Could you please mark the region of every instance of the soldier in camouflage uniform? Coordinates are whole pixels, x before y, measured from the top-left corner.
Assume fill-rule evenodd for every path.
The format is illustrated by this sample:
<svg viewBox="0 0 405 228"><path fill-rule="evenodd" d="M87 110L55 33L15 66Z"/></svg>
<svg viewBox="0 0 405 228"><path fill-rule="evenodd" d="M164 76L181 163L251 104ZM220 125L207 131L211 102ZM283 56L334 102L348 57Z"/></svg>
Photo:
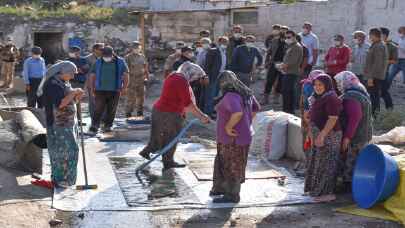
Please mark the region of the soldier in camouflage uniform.
<svg viewBox="0 0 405 228"><path fill-rule="evenodd" d="M13 40L9 37L8 37L5 45L1 47L1 60L2 62L0 76L3 83L2 87L6 88L10 88L11 85L13 81L15 69L15 65L18 57L19 56L19 52L17 48L13 43Z"/></svg>
<svg viewBox="0 0 405 228"><path fill-rule="evenodd" d="M126 115L128 118L132 116L132 112L134 111L134 108L136 108L137 114L136 116L143 116L143 111L145 86L144 82L148 80L149 76L148 66L147 61L141 50L141 46L138 41L134 41L131 45L131 51L125 58L128 65L129 71L129 87L127 91L126 110Z"/></svg>

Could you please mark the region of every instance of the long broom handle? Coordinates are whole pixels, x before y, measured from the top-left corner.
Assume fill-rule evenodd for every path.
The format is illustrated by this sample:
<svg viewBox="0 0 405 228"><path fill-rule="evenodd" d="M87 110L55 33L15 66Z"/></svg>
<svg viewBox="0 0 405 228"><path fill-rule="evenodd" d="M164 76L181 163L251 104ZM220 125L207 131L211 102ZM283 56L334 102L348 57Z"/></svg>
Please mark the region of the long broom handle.
<svg viewBox="0 0 405 228"><path fill-rule="evenodd" d="M85 184L87 187L88 183L88 180L87 171L85 155L84 137L83 128L82 116L81 107L81 103L80 100L77 104L77 115L79 122L80 133L81 143L82 156L83 164L84 174L85 180Z"/></svg>
<svg viewBox="0 0 405 228"><path fill-rule="evenodd" d="M157 152L157 154L148 161L139 166L135 171L136 173L137 174L160 156L162 156L170 150L183 136L190 127L198 121L197 119L194 119L188 122L188 123L173 140L162 149L161 150Z"/></svg>

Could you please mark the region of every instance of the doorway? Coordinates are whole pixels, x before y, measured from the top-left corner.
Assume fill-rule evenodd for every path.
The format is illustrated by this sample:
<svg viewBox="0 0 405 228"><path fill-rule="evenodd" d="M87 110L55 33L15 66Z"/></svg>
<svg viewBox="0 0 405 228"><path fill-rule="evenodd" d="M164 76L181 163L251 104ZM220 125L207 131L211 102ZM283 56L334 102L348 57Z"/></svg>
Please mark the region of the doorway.
<svg viewBox="0 0 405 228"><path fill-rule="evenodd" d="M45 60L46 64L54 64L57 60L62 59L64 55L63 46L63 33L61 32L38 32L34 33L34 45L37 46L41 47L43 51L42 55Z"/></svg>

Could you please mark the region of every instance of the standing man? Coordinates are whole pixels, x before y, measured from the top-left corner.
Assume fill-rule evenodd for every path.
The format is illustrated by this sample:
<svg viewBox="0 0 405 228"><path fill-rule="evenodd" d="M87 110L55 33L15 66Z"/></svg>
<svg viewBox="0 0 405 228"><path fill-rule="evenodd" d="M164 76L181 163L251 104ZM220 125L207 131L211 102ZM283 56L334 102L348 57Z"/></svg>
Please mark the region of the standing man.
<svg viewBox="0 0 405 228"><path fill-rule="evenodd" d="M390 74L392 66L393 66L398 63L398 47L393 41L389 39L390 30L387 28L383 27L379 29L381 29L382 35L383 40L387 48L388 54L388 65L387 70L386 77L382 86L382 91L381 95L384 101L386 109L389 110L393 110L394 107L391 95L389 91L393 80L395 76Z"/></svg>
<svg viewBox="0 0 405 228"><path fill-rule="evenodd" d="M282 62L285 52L286 46L285 42L282 38L281 31L281 25L273 25L272 29L272 39L268 41L268 48L266 60L266 68L268 69L262 104L267 105L269 102L269 96L274 86L275 88L274 95L280 92L281 84L282 83L278 83L280 79L281 72L276 69L275 65ZM275 96L275 101L279 99L276 98ZM275 86L273 85L278 84Z"/></svg>
<svg viewBox="0 0 405 228"><path fill-rule="evenodd" d="M11 37L7 37L6 42L1 51L1 58L2 62L1 69L1 79L3 82L3 86L2 84L1 88L10 88L13 81L15 71L15 67L19 53L19 52L16 46L14 45L13 40Z"/></svg>
<svg viewBox="0 0 405 228"><path fill-rule="evenodd" d="M332 78L337 74L343 71L347 71L347 66L350 61L351 51L351 50L344 42L344 36L339 34L334 36L334 46L329 49L325 57L325 63L327 70L327 72ZM337 89L336 86L335 89Z"/></svg>
<svg viewBox="0 0 405 228"><path fill-rule="evenodd" d="M249 87L251 83L253 71L255 67L259 67L263 62L263 58L258 48L255 47L255 43L256 39L253 35L246 36L246 44L240 45L234 50L232 58L231 69L245 85ZM255 64L256 59L257 63Z"/></svg>
<svg viewBox="0 0 405 228"><path fill-rule="evenodd" d="M303 57L303 50L302 46L298 43L296 37L297 35L294 31L290 30L286 32L285 41L287 45L287 49L283 61L278 67L282 71L283 75L281 77L282 88L283 106L283 111L289 113L294 114L295 107L296 91L297 84L300 77L300 67L302 63Z"/></svg>
<svg viewBox="0 0 405 228"><path fill-rule="evenodd" d="M164 65L164 78L167 78L168 75L173 72L174 63L181 59L182 53L182 48L185 47L185 43L183 42L177 42L175 48L175 52L167 57L167 58Z"/></svg>
<svg viewBox="0 0 405 228"><path fill-rule="evenodd" d="M215 119L214 112L214 98L218 95L219 87L217 79L220 73L224 72L226 68L227 64L227 60L226 51L229 40L226 36L222 36L218 38L218 46L214 48L209 49L207 53L206 58L205 64L203 68L208 76L209 78L209 82L208 86L205 91L205 102L204 112L212 118Z"/></svg>
<svg viewBox="0 0 405 228"><path fill-rule="evenodd" d="M206 59L206 56L208 51L211 47L211 43L212 43L210 39L208 38L203 38L200 40L202 47L202 49L197 53L196 60L196 64L200 66L200 67L204 67Z"/></svg>
<svg viewBox="0 0 405 228"><path fill-rule="evenodd" d="M103 50L102 58L97 60L91 71L90 78L90 85L95 97L95 112L93 121L88 133L97 134L103 113L106 111L105 121L103 129L104 132L111 132L120 96L120 95L124 95L128 87L129 81L129 72L128 67L124 59L115 55L112 47L106 46Z"/></svg>
<svg viewBox="0 0 405 228"><path fill-rule="evenodd" d="M125 58L128 65L129 71L129 89L127 94L126 107L126 117L130 118L135 107L137 112L136 116L143 116L143 109L145 94L145 83L149 78L149 73L147 60L142 52L141 45L139 41L133 41L131 47L131 52Z"/></svg>
<svg viewBox="0 0 405 228"><path fill-rule="evenodd" d="M72 87L77 88L83 88L85 87L85 83L87 79L87 75L90 68L90 67L85 57L81 57L81 48L77 46L71 46L69 50L69 57L67 60L74 63L76 66L78 71L71 83L72 83Z"/></svg>
<svg viewBox="0 0 405 228"><path fill-rule="evenodd" d="M42 79L46 74L46 67L44 59L41 56L42 50L39 46L34 46L31 51L32 52L32 56L28 58L24 61L23 72L23 78L26 86L27 104L28 107L38 108L42 108L43 104L40 99L37 95L37 91Z"/></svg>
<svg viewBox="0 0 405 228"><path fill-rule="evenodd" d="M372 106L372 112L374 117L376 117L380 111L380 101L382 90L383 83L385 79L388 62L388 52L385 44L383 43L381 30L378 28L372 28L369 33L371 43L372 43L367 55L366 60L365 70L364 71L367 82L367 89L370 95Z"/></svg>
<svg viewBox="0 0 405 228"><path fill-rule="evenodd" d="M305 70L304 75L307 77L310 72L312 71L313 66L316 66L318 58L319 42L317 35L312 32L312 24L308 22L305 22L303 26L303 31L298 35L300 35L302 39L302 43L308 48L309 53L308 60L308 64Z"/></svg>
<svg viewBox="0 0 405 228"><path fill-rule="evenodd" d="M87 62L89 65L89 69L92 69L94 66L97 60L101 58L102 56L102 52L104 47L104 43L95 43L92 48L92 53L85 57ZM92 90L91 91L90 80L90 72L88 72L86 84L85 82L85 88L87 89L89 102L89 111L91 119L93 120L94 116L95 105L95 101Z"/></svg>
<svg viewBox="0 0 405 228"><path fill-rule="evenodd" d="M230 38L229 39L229 44L227 48L227 53L228 63L231 64L233 53L236 48L241 45L244 44L243 30L242 26L238 25L234 25L232 29Z"/></svg>
<svg viewBox="0 0 405 228"><path fill-rule="evenodd" d="M362 31L357 31L353 33L354 43L353 51L351 59L351 70L359 79L364 85L366 85L364 76L364 72L366 61L367 54L370 47L370 45L366 40L366 33Z"/></svg>
<svg viewBox="0 0 405 228"><path fill-rule="evenodd" d="M398 46L398 63L393 65L390 74L390 78L392 78L391 82L392 81L398 73L402 71L403 81L405 84L405 26L403 26L398 29L399 34L399 39L397 40Z"/></svg>

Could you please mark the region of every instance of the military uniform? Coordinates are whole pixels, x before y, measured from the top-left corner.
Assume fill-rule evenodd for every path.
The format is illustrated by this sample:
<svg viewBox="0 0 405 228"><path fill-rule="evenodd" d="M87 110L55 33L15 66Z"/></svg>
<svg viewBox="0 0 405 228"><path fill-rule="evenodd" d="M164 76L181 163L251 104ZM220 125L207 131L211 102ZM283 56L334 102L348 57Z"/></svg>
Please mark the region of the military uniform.
<svg viewBox="0 0 405 228"><path fill-rule="evenodd" d="M138 116L143 114L143 109L145 92L145 88L144 81L146 72L145 71L145 65L147 64L147 60L143 54L132 53L128 55L125 58L128 65L129 71L129 85L127 94L126 107L126 114L129 116L134 110L135 107Z"/></svg>
<svg viewBox="0 0 405 228"><path fill-rule="evenodd" d="M0 75L1 77L1 81L3 81L3 87L10 87L13 81L15 69L15 63L16 63L19 52L17 48L14 44L8 44L4 46L3 46L1 50L1 57L2 63Z"/></svg>

